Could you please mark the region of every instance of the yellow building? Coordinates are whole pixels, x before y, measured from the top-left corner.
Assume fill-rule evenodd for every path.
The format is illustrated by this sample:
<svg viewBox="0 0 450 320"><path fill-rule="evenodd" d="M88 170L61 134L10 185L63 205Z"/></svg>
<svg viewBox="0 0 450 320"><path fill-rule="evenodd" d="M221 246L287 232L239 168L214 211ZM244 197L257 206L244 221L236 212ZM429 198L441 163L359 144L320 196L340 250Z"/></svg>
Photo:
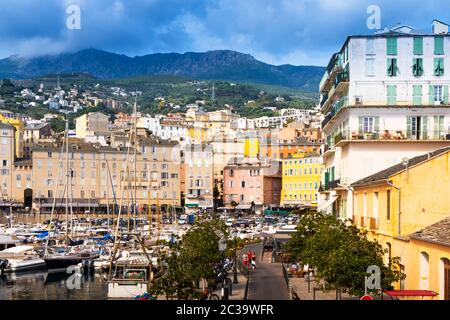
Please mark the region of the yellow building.
<svg viewBox="0 0 450 320"><path fill-rule="evenodd" d="M282 190L281 203L284 206L308 206L317 207L317 200L321 177L321 160L319 154L315 152L308 153L300 152L293 155L292 158L283 160Z"/></svg>
<svg viewBox="0 0 450 320"><path fill-rule="evenodd" d="M208 129L203 127L197 126L193 126L188 128L188 132L189 138L193 139L195 142L196 143L200 143L200 144L206 141L207 141L208 131Z"/></svg>
<svg viewBox="0 0 450 320"><path fill-rule="evenodd" d="M9 115L10 114L4 114L0 113L0 122L1 122L12 125L15 129L15 139L16 151L16 155L18 158L22 158L23 154L22 146L23 138L22 140L23 134L23 122L22 120Z"/></svg>
<svg viewBox="0 0 450 320"><path fill-rule="evenodd" d="M248 158L257 158L259 153L259 139L256 137L246 137L244 140L244 156Z"/></svg>
<svg viewBox="0 0 450 320"><path fill-rule="evenodd" d="M440 299L450 299L450 290L449 286L450 270L450 204L450 146L430 153L413 158L353 183L354 203L353 222L361 228L368 230L370 237L377 240L386 250L386 263L393 257L399 257L402 271L406 274L406 279L397 284L396 289L415 290L431 290L438 293Z"/></svg>

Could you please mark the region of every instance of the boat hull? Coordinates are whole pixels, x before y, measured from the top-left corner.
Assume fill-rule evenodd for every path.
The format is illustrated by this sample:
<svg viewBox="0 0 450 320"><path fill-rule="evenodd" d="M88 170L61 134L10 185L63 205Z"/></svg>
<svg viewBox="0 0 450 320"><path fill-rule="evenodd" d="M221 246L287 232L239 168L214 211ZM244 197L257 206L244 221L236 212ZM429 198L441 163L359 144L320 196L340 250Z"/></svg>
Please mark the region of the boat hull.
<svg viewBox="0 0 450 320"><path fill-rule="evenodd" d="M148 292L147 283L119 283L111 280L108 284L108 298L113 299L133 299L141 295L142 295Z"/></svg>
<svg viewBox="0 0 450 320"><path fill-rule="evenodd" d="M99 256L91 256L87 257L79 256L63 256L59 257L48 257L44 258L47 269L52 270L65 270L69 267L72 266L76 266L80 263L82 263L86 261L91 261L97 258Z"/></svg>
<svg viewBox="0 0 450 320"><path fill-rule="evenodd" d="M12 272L31 271L37 270L41 270L46 268L46 264L45 260L41 259L33 259L35 260L14 262L10 263L8 270Z"/></svg>

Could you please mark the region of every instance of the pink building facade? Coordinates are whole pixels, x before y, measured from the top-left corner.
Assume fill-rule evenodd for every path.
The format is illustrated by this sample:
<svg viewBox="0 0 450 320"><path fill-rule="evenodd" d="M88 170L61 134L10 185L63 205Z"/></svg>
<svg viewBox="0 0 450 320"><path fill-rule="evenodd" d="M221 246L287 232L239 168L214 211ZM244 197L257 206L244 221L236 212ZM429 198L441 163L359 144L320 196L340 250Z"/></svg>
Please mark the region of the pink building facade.
<svg viewBox="0 0 450 320"><path fill-rule="evenodd" d="M279 206L282 186L281 173L281 164L274 161L267 165L261 164L237 164L228 166L224 168L224 206L229 207L235 205L237 209L249 209L254 202L256 212L261 212L265 207L274 206Z"/></svg>

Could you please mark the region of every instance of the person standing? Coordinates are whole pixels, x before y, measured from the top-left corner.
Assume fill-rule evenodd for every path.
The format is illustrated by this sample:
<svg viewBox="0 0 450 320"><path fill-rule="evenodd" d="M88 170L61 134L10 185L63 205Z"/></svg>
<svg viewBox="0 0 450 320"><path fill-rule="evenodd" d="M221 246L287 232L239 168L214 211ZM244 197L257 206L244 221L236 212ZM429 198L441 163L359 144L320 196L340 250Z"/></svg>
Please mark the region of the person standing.
<svg viewBox="0 0 450 320"><path fill-rule="evenodd" d="M252 268L254 271L256 268L256 255L253 255L252 258L251 262Z"/></svg>

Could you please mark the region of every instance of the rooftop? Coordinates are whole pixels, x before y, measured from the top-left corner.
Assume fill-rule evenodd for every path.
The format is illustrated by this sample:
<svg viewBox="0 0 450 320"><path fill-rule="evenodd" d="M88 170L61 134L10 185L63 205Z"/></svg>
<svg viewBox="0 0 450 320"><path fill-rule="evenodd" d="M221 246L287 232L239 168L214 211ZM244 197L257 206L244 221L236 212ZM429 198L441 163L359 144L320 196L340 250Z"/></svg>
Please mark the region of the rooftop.
<svg viewBox="0 0 450 320"><path fill-rule="evenodd" d="M406 166L402 163L400 163L393 166L369 176L355 182L350 186L356 187L383 181L388 180L392 176L400 172L405 170ZM432 158L448 152L450 152L450 147L446 147L423 155L412 158L408 160L408 167L414 166L424 162Z"/></svg>
<svg viewBox="0 0 450 320"><path fill-rule="evenodd" d="M428 242L450 247L450 217L448 217L434 224L416 232L409 235L410 238L414 239Z"/></svg>

